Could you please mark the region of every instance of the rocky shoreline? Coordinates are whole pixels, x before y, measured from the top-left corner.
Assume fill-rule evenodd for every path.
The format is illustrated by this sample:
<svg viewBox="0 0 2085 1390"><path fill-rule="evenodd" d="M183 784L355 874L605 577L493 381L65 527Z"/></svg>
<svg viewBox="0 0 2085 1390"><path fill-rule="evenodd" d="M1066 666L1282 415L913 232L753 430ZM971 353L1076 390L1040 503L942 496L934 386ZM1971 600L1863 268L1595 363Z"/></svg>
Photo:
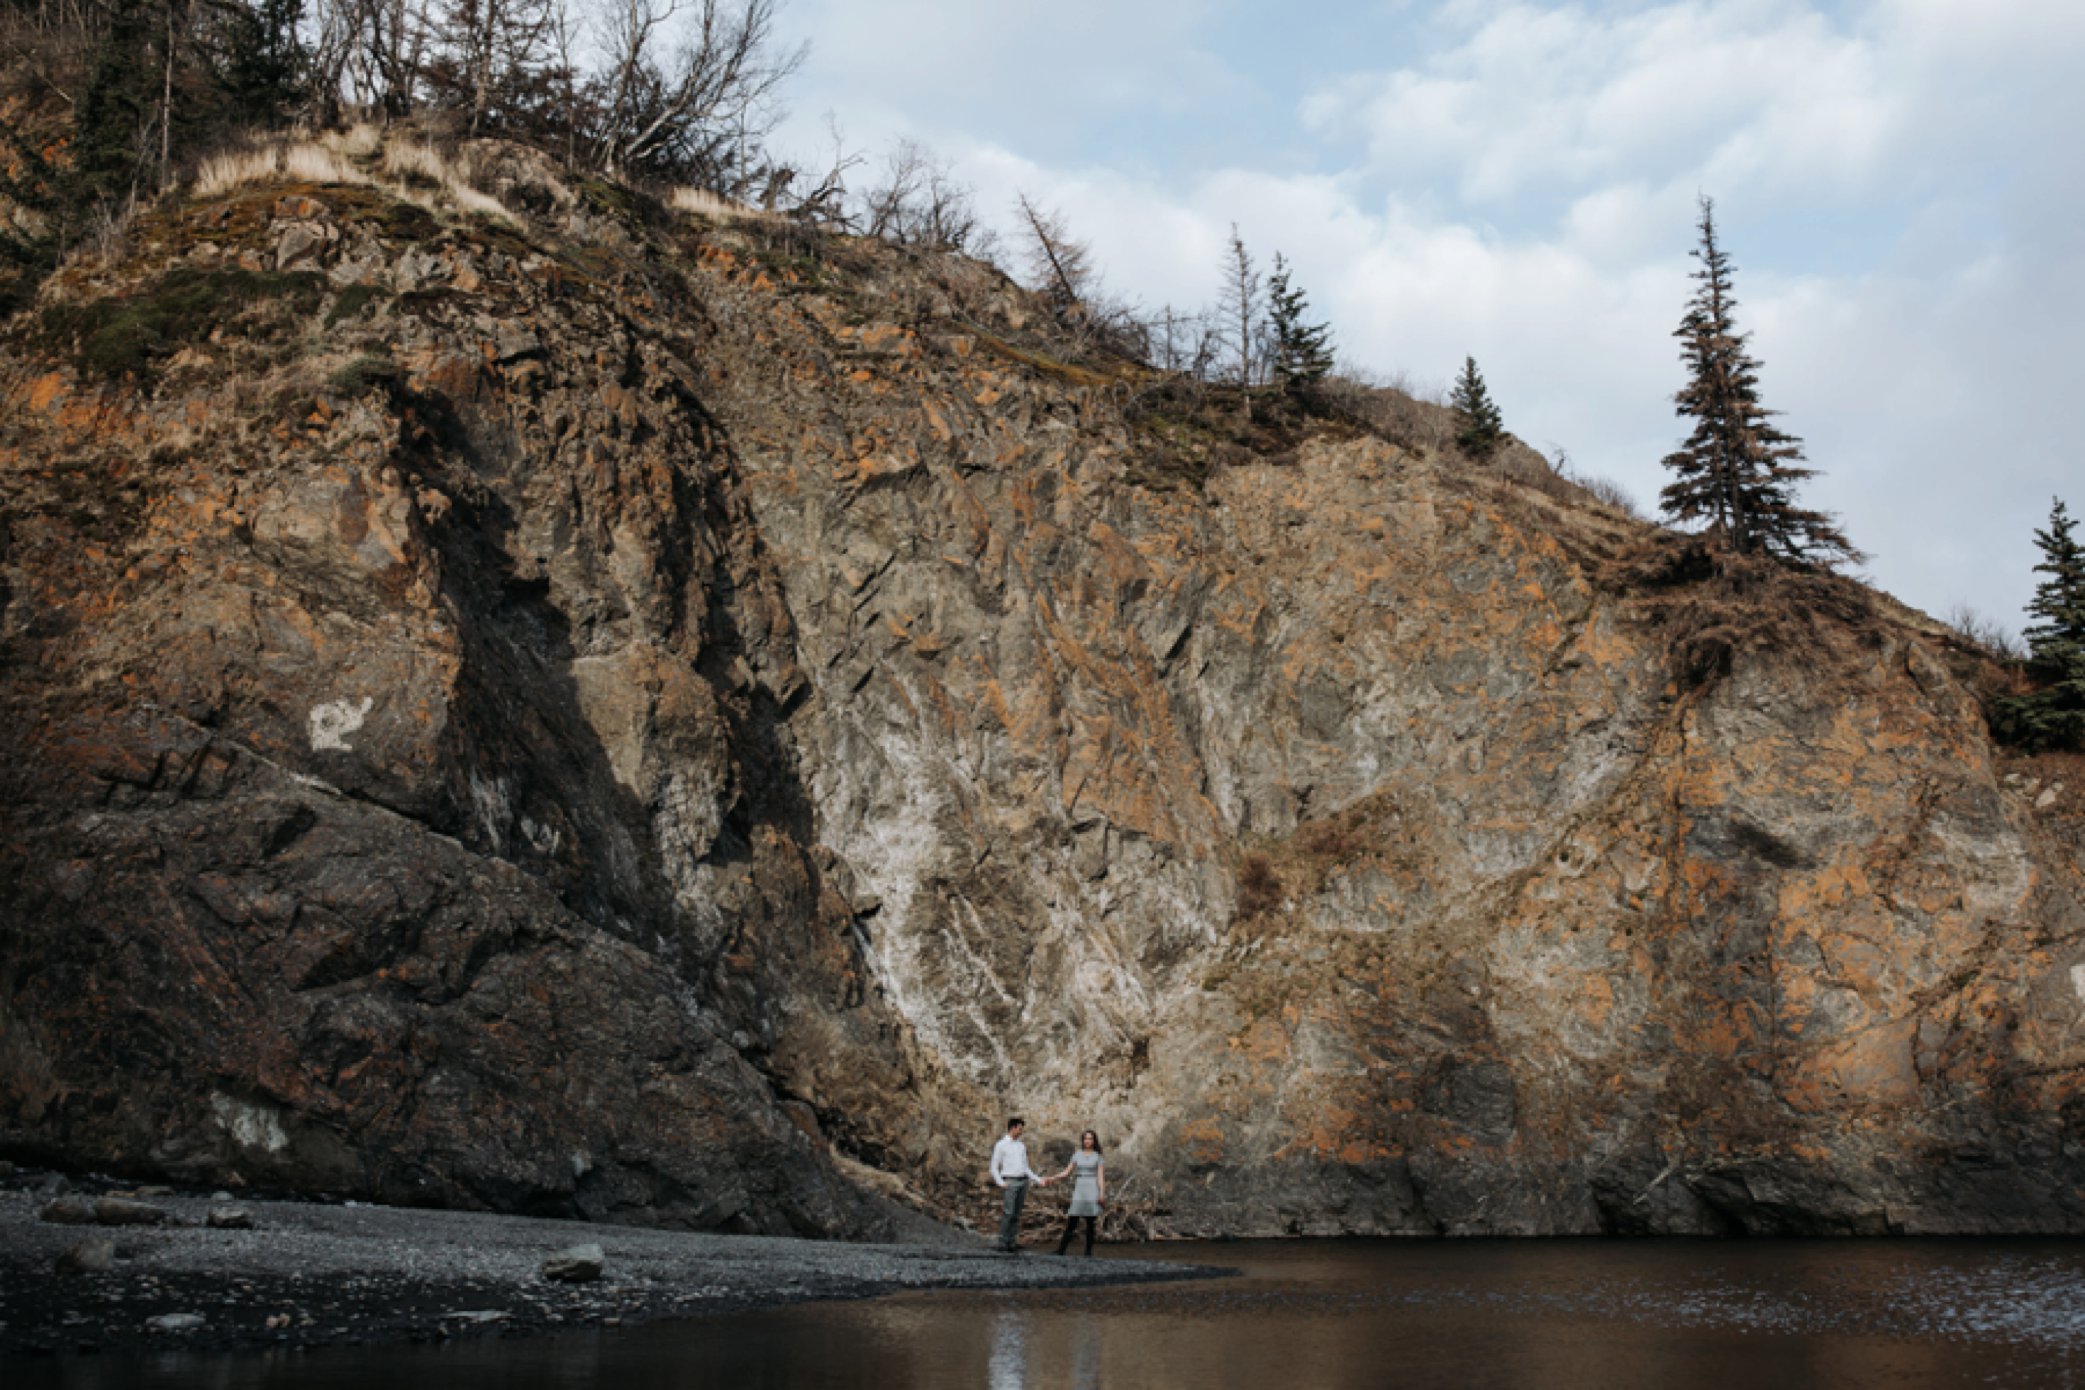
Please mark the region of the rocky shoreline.
<svg viewBox="0 0 2085 1390"><path fill-rule="evenodd" d="M287 1200L257 1200L26 1173L0 1186L0 1356L251 1350L526 1334L933 1288L1043 1288L1210 1277L1212 1270L1137 1259L1058 1259L1039 1251L1011 1259L953 1231L936 1243L868 1245L772 1237L713 1235L495 1214Z"/></svg>

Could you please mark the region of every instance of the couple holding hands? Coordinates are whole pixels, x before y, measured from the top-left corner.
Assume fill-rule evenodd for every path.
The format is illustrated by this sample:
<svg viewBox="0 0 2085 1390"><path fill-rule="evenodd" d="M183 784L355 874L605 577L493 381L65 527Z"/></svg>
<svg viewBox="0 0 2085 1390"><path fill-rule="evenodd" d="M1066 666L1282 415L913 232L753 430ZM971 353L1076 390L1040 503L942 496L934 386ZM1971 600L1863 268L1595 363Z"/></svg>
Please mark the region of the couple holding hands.
<svg viewBox="0 0 2085 1390"><path fill-rule="evenodd" d="M1005 1192L997 1245L1003 1252L1018 1253L1019 1218L1031 1180L1041 1186L1077 1176L1065 1228L1055 1253L1065 1254L1079 1221L1085 1221L1085 1255L1091 1256L1097 1223L1105 1198L1105 1178L1101 1147L1095 1130L1083 1131L1078 1148L1063 1171L1049 1178L1035 1172L1029 1166L1026 1147L1022 1140L1024 1121L1016 1116L1008 1121L1006 1133L993 1148L990 1166L991 1180Z"/></svg>

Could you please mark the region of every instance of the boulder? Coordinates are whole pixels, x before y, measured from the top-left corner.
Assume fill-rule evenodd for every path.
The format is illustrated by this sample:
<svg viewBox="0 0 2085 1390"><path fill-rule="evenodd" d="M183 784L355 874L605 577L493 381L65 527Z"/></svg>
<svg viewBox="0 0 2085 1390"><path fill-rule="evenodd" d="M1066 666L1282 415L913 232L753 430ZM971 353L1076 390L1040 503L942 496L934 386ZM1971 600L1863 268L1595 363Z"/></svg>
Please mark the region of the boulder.
<svg viewBox="0 0 2085 1390"><path fill-rule="evenodd" d="M93 1218L98 1224L111 1226L134 1225L159 1225L167 1222L168 1214L162 1209L145 1202L116 1197L102 1197L93 1202Z"/></svg>
<svg viewBox="0 0 2085 1390"><path fill-rule="evenodd" d="M46 1204L39 1213L40 1220L54 1224L83 1225L96 1224L97 1218L94 1202L82 1197L64 1196Z"/></svg>
<svg viewBox="0 0 2085 1390"><path fill-rule="evenodd" d="M604 1251L598 1244L589 1243L571 1247L545 1258L541 1270L542 1277L547 1280L566 1283L583 1283L596 1281L601 1277L605 1263Z"/></svg>
<svg viewBox="0 0 2085 1390"><path fill-rule="evenodd" d="M112 1238L104 1236L92 1236L75 1243L58 1257L55 1268L62 1274L100 1273L108 1270L114 1261L115 1244Z"/></svg>

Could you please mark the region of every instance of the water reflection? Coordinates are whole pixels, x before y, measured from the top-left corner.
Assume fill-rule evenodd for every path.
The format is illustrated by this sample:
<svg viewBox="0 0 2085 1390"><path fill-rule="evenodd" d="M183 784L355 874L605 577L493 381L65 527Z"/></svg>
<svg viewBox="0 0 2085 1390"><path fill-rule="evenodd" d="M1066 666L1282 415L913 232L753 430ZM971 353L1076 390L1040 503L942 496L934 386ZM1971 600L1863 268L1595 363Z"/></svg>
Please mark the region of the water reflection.
<svg viewBox="0 0 2085 1390"><path fill-rule="evenodd" d="M1025 1332L1021 1315L1011 1311L1002 1311L997 1319L989 1369L988 1384L991 1390L1025 1390L1027 1377Z"/></svg>
<svg viewBox="0 0 2085 1390"><path fill-rule="evenodd" d="M2085 1243L2069 1242L1309 1242L1161 1248L1167 1258L1243 1267L1245 1278L1083 1291L914 1295L553 1338L471 1341L447 1346L246 1357L81 1358L0 1365L8 1390L117 1390L136 1385L196 1390L403 1390L409 1386L552 1390L605 1386L638 1390L979 1390L1131 1390L1183 1386L1252 1390L1460 1387L1773 1386L1775 1390L1908 1385L2062 1386L2085 1382Z"/></svg>
<svg viewBox="0 0 2085 1390"><path fill-rule="evenodd" d="M1101 1329L1102 1325L1097 1319L1078 1322L1074 1328L1073 1379L1074 1390L1101 1390Z"/></svg>

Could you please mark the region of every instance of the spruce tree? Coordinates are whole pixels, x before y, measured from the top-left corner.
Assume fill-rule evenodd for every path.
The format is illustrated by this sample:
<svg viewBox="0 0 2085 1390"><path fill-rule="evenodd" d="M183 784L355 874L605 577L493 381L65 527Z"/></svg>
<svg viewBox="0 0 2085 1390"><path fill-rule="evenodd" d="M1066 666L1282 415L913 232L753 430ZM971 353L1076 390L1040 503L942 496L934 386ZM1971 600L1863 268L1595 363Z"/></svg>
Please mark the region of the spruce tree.
<svg viewBox="0 0 2085 1390"><path fill-rule="evenodd" d="M311 53L298 34L305 20L305 0L249 0L229 6L224 13L225 36L216 75L231 121L270 129L285 124L307 99Z"/></svg>
<svg viewBox="0 0 2085 1390"><path fill-rule="evenodd" d="M1307 323L1305 316L1309 305L1305 292L1291 284L1289 265L1278 251L1268 283L1268 298L1275 382L1289 395L1301 395L1328 374L1333 366L1329 325Z"/></svg>
<svg viewBox="0 0 2085 1390"><path fill-rule="evenodd" d="M2025 630L2029 673L2043 683L2040 689L2005 702L1998 721L2003 736L2032 748L2085 748L2085 551L2062 499L2053 502L2049 529L2035 532L2034 540L2043 557L2034 572L2049 576L2040 583L2026 610L2034 620Z"/></svg>
<svg viewBox="0 0 2085 1390"><path fill-rule="evenodd" d="M74 207L117 206L129 201L146 182L151 151L147 142L161 94L159 71L165 56L164 32L149 0L109 0L90 58L89 74L75 113L67 193Z"/></svg>
<svg viewBox="0 0 2085 1390"><path fill-rule="evenodd" d="M1454 388L1451 400L1457 427L1457 443L1471 458L1488 460L1505 438L1502 414L1490 397L1474 359L1466 356L1465 367Z"/></svg>
<svg viewBox="0 0 2085 1390"><path fill-rule="evenodd" d="M1690 379L1676 397L1677 413L1695 422L1687 443L1663 461L1676 477L1661 492L1661 510L1676 524L1702 523L1732 551L1828 564L1859 557L1831 517L1796 505L1796 486L1815 472L1802 466L1801 440L1779 429L1759 399L1759 364L1747 351L1748 336L1735 329L1734 266L1717 240L1711 198L1700 199L1698 266L1693 275L1698 287L1677 330Z"/></svg>

